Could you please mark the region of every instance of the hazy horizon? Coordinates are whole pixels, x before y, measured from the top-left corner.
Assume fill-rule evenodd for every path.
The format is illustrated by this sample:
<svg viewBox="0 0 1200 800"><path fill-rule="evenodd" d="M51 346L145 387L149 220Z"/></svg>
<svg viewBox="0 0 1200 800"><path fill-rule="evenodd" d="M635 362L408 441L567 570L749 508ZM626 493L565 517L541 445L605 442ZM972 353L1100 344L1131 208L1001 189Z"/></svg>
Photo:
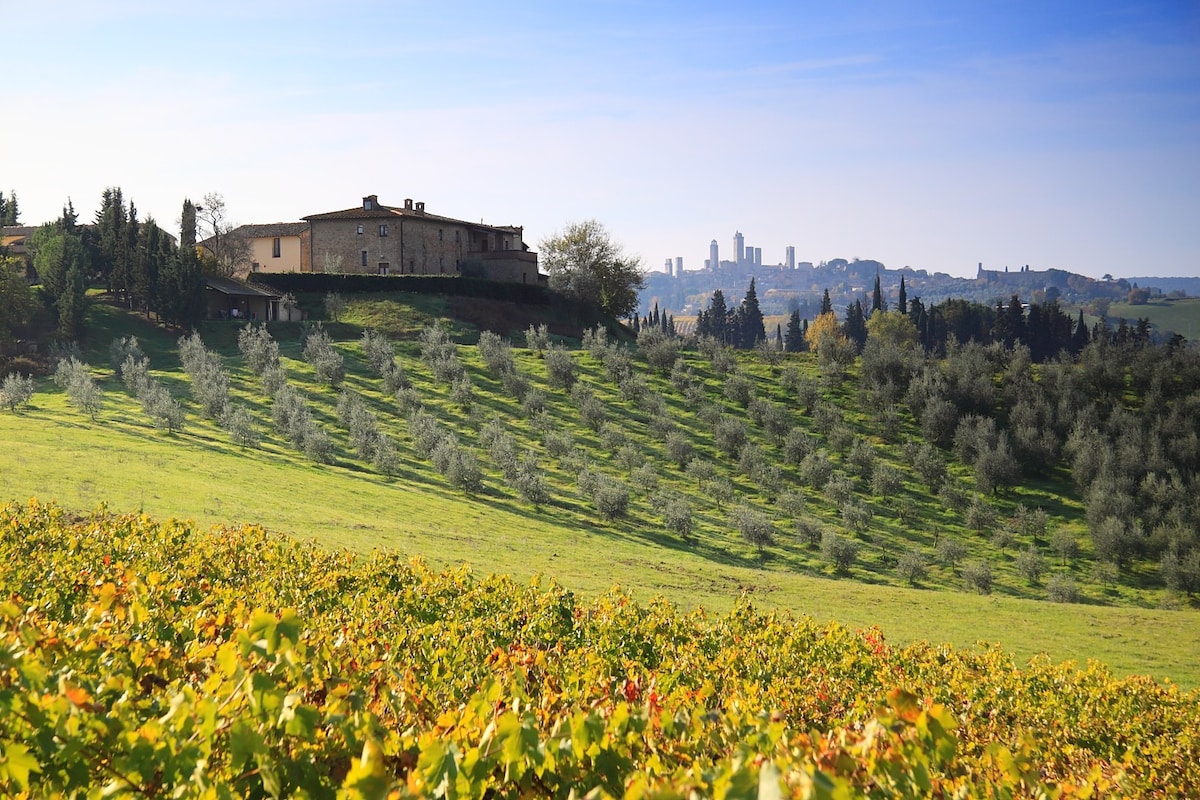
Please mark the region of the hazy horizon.
<svg viewBox="0 0 1200 800"><path fill-rule="evenodd" d="M174 231L183 199L220 191L234 223L281 222L356 205L369 193L390 206L421 199L433 214L524 227L531 246L573 221L595 217L650 270L661 270L666 257L683 256L686 270L702 269L712 238L729 259L736 229L773 265L792 244L799 262L859 258L962 276L987 269L1058 268L1093 276L1200 276L1200 21L1197 3L1017 2L999 8L948 8L934 2L852 3L829 8L762 2L743 4L652 2L384 4L214 3L198 6L119 0L99 8L73 1L55 7L52 26L44 9L26 5L1 12L10 31L10 57L22 72L7 93L11 118L0 138L6 162L0 189L16 191L26 225L56 218L69 196L82 219L93 218L105 186L119 185L145 216Z"/></svg>

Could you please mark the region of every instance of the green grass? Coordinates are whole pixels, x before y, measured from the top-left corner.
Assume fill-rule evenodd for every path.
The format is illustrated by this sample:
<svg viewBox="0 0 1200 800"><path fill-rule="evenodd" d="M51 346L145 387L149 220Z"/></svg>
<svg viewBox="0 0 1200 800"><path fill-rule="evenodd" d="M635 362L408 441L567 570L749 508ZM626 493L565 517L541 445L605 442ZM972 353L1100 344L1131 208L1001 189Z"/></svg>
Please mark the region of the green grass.
<svg viewBox="0 0 1200 800"><path fill-rule="evenodd" d="M489 466L483 491L471 498L454 490L408 445L405 424L363 363L355 340L362 324L387 320L387 300L353 303L344 322L331 326L348 361L347 389L360 393L404 456L398 475L389 481L356 458L333 412L335 392L314 382L311 368L300 360L295 326L274 326L292 383L301 389L337 447L337 464L312 465L270 430L270 403L236 357L236 325L214 325L203 330L206 343L225 354L235 397L251 409L265 438L260 449L239 450L218 427L191 414L186 432L173 436L154 430L107 367L107 344L114 335L138 335L157 375L181 399L187 399L189 380L179 370L173 335L107 306L94 310L95 344L86 351L108 394L105 407L95 424L69 406L49 381L43 383L32 407L16 415L0 413L0 500L39 496L82 511L106 502L110 508L192 519L203 525L253 522L333 547L399 549L441 565L469 561L477 571L507 573L523 580L543 573L590 597L618 583L645 598L658 593L683 606L726 610L744 593L766 606L786 608L858 627L878 625L892 641L926 640L968 646L980 641L997 642L1021 659L1043 652L1055 660L1102 660L1120 673L1144 673L1200 686L1200 668L1193 664L1200 637L1195 611L1158 611L1158 594L1139 573L1114 588L1093 583L1086 557L1066 569L1084 589L1088 604L1067 606L1036 601L1045 591L1018 578L1012 563L1021 543L1000 554L906 472L905 492L915 506L913 518L902 526L892 512L892 502L856 485L856 496L875 511L870 530L857 538L864 553L848 576L837 577L816 551L796 542L771 504L715 448L701 411L659 376L642 373L699 452L735 484L738 499L776 515L779 536L762 554L731 530L727 513L666 459L638 405L624 399L586 352L574 356L582 378L604 402L619 441L635 442L650 455L660 487L687 497L697 513L694 541L686 543L665 531L637 485L628 518L605 524L574 486L575 466L546 456L538 435L470 347L459 348L477 389L474 413L458 408L419 360L412 339L396 343L403 363L429 410L472 445L482 422L497 414L522 448L534 448L545 470L554 500L539 510L522 503ZM996 575L996 593L986 598L966 593L955 570L933 565L921 589L904 587L894 573L894 557L907 548L930 553L935 537L959 537L972 557L988 558ZM564 392L547 388L540 359L517 350L517 366L548 394L550 414L598 470L628 482L630 476L596 434L580 425L575 405ZM907 471L898 454L900 440L914 433L910 419L883 436L847 384L825 395L840 407L846 426L875 446L879 459ZM1060 477L1028 485L994 502L1001 514L1020 503L1046 507L1062 526L1078 529L1080 508ZM775 368L748 357L739 362L761 397L787 404ZM708 388L705 400L734 415L742 412L721 395L721 381L701 355L689 354L688 362ZM395 313L399 335L410 335L440 313L436 303ZM841 516L821 495L805 489L806 513L835 529ZM771 456L777 449L751 424L752 437ZM962 468L950 465L959 485L970 488ZM815 375L811 359L790 362Z"/></svg>
<svg viewBox="0 0 1200 800"><path fill-rule="evenodd" d="M1126 303L1111 303L1108 315L1111 325L1115 326L1117 320L1124 317L1130 325L1139 318L1148 318L1152 326L1160 332L1171 331L1183 336L1189 341L1200 339L1200 298L1189 298L1169 299L1165 298L1140 305L1133 305Z"/></svg>

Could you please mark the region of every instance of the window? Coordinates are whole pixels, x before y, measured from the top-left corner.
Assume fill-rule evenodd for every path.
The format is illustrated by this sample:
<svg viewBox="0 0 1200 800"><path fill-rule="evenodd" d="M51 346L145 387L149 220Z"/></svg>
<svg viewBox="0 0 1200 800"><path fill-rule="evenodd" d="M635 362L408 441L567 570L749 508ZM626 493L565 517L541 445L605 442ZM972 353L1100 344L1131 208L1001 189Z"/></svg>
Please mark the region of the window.
<svg viewBox="0 0 1200 800"><path fill-rule="evenodd" d="M360 224L357 227L357 234L359 235L363 235L365 230L364 225Z"/></svg>
<svg viewBox="0 0 1200 800"><path fill-rule="evenodd" d="M272 258L279 258L281 255L281 241L280 237L274 237L273 241L272 250Z"/></svg>
<svg viewBox="0 0 1200 800"><path fill-rule="evenodd" d="M455 233L455 242L457 243L461 243L461 231L456 230Z"/></svg>
<svg viewBox="0 0 1200 800"><path fill-rule="evenodd" d="M388 234L388 226L385 224L381 224L379 227L379 237L386 237Z"/></svg>
<svg viewBox="0 0 1200 800"><path fill-rule="evenodd" d="M439 241L444 241L444 231L443 229L439 229Z"/></svg>
<svg viewBox="0 0 1200 800"><path fill-rule="evenodd" d="M252 262L252 272L256 273L260 271L260 266L259 262Z"/></svg>
<svg viewBox="0 0 1200 800"><path fill-rule="evenodd" d="M368 250L361 250L361 266L366 267L368 264Z"/></svg>
<svg viewBox="0 0 1200 800"><path fill-rule="evenodd" d="M378 274L386 276L389 272L390 265L386 262L382 262L378 264Z"/></svg>

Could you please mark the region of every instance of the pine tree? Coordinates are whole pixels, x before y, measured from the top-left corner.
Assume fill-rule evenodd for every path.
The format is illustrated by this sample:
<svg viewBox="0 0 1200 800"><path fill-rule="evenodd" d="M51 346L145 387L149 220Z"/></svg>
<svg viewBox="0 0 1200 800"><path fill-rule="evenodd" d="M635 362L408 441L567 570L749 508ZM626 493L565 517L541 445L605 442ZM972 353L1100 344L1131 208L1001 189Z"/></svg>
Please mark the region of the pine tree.
<svg viewBox="0 0 1200 800"><path fill-rule="evenodd" d="M0 190L0 226L13 226L19 224L19 213L17 197L15 191L10 191L9 197L5 197L4 193Z"/></svg>

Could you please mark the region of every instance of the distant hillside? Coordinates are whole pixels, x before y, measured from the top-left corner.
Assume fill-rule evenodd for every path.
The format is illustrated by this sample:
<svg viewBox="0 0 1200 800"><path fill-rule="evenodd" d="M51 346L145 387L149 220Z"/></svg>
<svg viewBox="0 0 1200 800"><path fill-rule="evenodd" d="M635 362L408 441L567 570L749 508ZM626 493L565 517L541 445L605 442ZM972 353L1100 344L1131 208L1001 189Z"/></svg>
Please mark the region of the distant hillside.
<svg viewBox="0 0 1200 800"><path fill-rule="evenodd" d="M1159 288L1164 294L1179 287L1191 295L1200 295L1200 279L1147 278L1100 280L1058 269L1030 270L1022 268L1010 270L979 269L974 279L910 268L891 269L877 261L836 259L816 265L802 264L792 271L777 266L747 267L726 267L719 270L686 271L677 278L658 271L650 274L640 297L642 315L650 312L656 302L662 311L688 317L699 312L718 288L730 302L739 301L753 276L763 313L784 314L797 307L804 318L814 319L826 289L838 314L855 299L870 298L877 274L887 303L896 304L902 277L909 298L919 298L927 304L954 298L992 305L1007 301L1014 293L1024 300L1057 298L1065 305L1082 306L1101 298L1116 302L1126 300L1134 283L1143 288Z"/></svg>
<svg viewBox="0 0 1200 800"><path fill-rule="evenodd" d="M1180 291L1191 297L1200 297L1200 277L1164 277L1143 276L1127 278L1129 282L1143 288L1153 287L1158 289L1165 294L1175 291Z"/></svg>

